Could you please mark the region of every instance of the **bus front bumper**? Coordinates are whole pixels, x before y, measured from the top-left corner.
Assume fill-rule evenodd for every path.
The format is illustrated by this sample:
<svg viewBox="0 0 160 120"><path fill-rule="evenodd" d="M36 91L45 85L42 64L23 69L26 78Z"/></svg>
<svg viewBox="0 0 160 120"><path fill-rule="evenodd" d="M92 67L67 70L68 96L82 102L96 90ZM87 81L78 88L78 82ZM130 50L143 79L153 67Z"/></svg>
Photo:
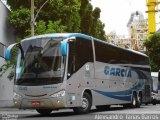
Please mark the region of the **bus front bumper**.
<svg viewBox="0 0 160 120"><path fill-rule="evenodd" d="M42 99L38 98L28 98L18 99L14 99L15 108L16 107L22 109L57 109L64 108L65 106L65 101L64 97L56 98L48 97L50 98L40 98Z"/></svg>

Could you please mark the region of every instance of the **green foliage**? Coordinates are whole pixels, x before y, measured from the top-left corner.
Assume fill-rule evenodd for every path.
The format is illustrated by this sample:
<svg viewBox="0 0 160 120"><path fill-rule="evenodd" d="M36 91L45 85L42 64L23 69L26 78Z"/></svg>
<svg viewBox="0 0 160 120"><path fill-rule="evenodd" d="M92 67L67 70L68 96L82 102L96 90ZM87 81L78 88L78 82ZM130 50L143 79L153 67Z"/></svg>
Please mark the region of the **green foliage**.
<svg viewBox="0 0 160 120"><path fill-rule="evenodd" d="M145 46L147 50L147 54L149 57L152 71L158 71L160 68L160 34L155 34L151 35L148 39L145 40L144 45Z"/></svg>
<svg viewBox="0 0 160 120"><path fill-rule="evenodd" d="M81 0L81 4L79 13L80 13L81 20L80 25L81 33L83 33L89 35L90 35L91 32L89 31L91 31L92 21L93 23L92 19L93 21L92 16L92 9L93 9L91 5L88 0Z"/></svg>
<svg viewBox="0 0 160 120"><path fill-rule="evenodd" d="M0 69L0 77L2 77L2 76L9 68L13 68L15 66L12 64L15 64L11 62L7 62L7 63L1 66ZM8 80L12 80L14 76L15 72L14 74L14 71L11 71L11 73L8 73L10 74L6 77L10 79Z"/></svg>
<svg viewBox="0 0 160 120"><path fill-rule="evenodd" d="M65 32L66 26L64 26L61 24L61 20L59 20L54 22L50 21L49 22L47 26L46 33L56 33L57 32L58 33Z"/></svg>
<svg viewBox="0 0 160 120"><path fill-rule="evenodd" d="M96 37L102 40L106 40L106 37L104 29L105 25L99 20L97 20L96 26L96 30L95 35ZM93 36L94 36L94 35L93 34Z"/></svg>
<svg viewBox="0 0 160 120"><path fill-rule="evenodd" d="M7 72L6 71L10 68L11 68L11 72L10 72L7 77L10 81L11 80L14 78L15 72L15 67L17 59L18 49L19 48L16 47L12 48L11 53L11 57L10 55L11 58L10 59L12 60L8 61L0 67L0 76L1 78L3 74Z"/></svg>
<svg viewBox="0 0 160 120"><path fill-rule="evenodd" d="M35 32L36 35L48 33L52 33L65 32L74 33L74 32L78 33L80 32L101 39L105 40L104 24L100 21L100 14L101 10L98 8L93 9L92 5L90 4L90 0L49 0L44 6L39 13L36 19ZM29 0L7 0L8 3L11 7L11 13L9 17L10 22L14 25L16 29L16 33L17 37L22 39L30 36L30 25L31 21L30 12L31 1ZM35 0L35 15L43 4L47 1L45 0Z"/></svg>
<svg viewBox="0 0 160 120"><path fill-rule="evenodd" d="M46 23L42 20L40 20L37 24L36 29L37 30L35 30L37 34L44 34L46 31Z"/></svg>
<svg viewBox="0 0 160 120"><path fill-rule="evenodd" d="M80 25L81 33L82 33L93 36L93 37L98 38L104 40L106 40L106 37L104 29L105 26L99 18L100 18L100 12L101 12L100 8L96 7L93 11L93 8L91 4L88 2L91 0L81 0L80 12L78 13L80 13L81 21Z"/></svg>
<svg viewBox="0 0 160 120"><path fill-rule="evenodd" d="M55 32L60 33L65 32L66 28L66 26L61 25L61 20L53 22L52 21L48 21L49 23L48 24L42 20L38 22L36 28L36 33L37 35L41 34L52 33L57 33Z"/></svg>
<svg viewBox="0 0 160 120"><path fill-rule="evenodd" d="M16 30L16 35L19 37L23 37L28 35L29 34L27 30L30 29L30 11L29 9L24 7L21 7L17 9L13 11L13 9L11 12L9 16L9 21L10 19L11 24L13 24Z"/></svg>
<svg viewBox="0 0 160 120"><path fill-rule="evenodd" d="M14 78L15 74L14 70L13 72L12 70L7 77L10 81L11 80Z"/></svg>

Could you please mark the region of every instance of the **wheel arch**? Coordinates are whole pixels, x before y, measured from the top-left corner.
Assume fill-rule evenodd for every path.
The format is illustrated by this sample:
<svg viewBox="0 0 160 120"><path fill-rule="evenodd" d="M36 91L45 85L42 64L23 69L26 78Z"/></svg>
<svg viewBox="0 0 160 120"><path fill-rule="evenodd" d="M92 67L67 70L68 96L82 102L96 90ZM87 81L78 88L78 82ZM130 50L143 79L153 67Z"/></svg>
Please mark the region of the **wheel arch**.
<svg viewBox="0 0 160 120"><path fill-rule="evenodd" d="M137 91L135 90L133 90L131 96L131 103L132 101L132 100L134 93L137 97Z"/></svg>
<svg viewBox="0 0 160 120"><path fill-rule="evenodd" d="M88 93L90 96L92 100L92 91L89 89L85 89L83 92L82 97L84 93Z"/></svg>

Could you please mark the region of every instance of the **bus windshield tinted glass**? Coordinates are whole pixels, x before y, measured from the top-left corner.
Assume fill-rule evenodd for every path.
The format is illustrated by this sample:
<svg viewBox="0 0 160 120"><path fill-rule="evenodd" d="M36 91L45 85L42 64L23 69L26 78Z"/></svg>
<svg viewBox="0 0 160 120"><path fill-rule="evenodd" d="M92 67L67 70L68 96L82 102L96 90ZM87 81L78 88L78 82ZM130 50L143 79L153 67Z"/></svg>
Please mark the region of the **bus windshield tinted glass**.
<svg viewBox="0 0 160 120"><path fill-rule="evenodd" d="M37 85L41 85L54 84L62 82L63 77L64 73L64 58L61 54L60 46L61 44L61 40L55 39L50 39L46 38L48 39L40 39L24 41L21 44L21 46L23 50L24 57L21 57L21 52L19 52L17 64L16 73L16 84L21 85L30 85L34 86Z"/></svg>

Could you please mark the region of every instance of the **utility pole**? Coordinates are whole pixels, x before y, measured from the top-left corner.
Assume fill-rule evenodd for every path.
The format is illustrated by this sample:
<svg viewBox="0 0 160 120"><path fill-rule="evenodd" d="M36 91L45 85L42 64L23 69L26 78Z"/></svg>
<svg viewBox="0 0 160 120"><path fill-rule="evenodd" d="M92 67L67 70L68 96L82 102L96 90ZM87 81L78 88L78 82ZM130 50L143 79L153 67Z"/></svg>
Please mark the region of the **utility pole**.
<svg viewBox="0 0 160 120"><path fill-rule="evenodd" d="M31 0L31 35L34 36L34 26L35 22L34 17L34 0Z"/></svg>
<svg viewBox="0 0 160 120"><path fill-rule="evenodd" d="M49 0L47 0L45 1L37 12L35 16L34 13L34 0L31 0L31 35L34 36L34 28L35 22L37 18L39 13L41 10L46 4L46 2L47 4Z"/></svg>

